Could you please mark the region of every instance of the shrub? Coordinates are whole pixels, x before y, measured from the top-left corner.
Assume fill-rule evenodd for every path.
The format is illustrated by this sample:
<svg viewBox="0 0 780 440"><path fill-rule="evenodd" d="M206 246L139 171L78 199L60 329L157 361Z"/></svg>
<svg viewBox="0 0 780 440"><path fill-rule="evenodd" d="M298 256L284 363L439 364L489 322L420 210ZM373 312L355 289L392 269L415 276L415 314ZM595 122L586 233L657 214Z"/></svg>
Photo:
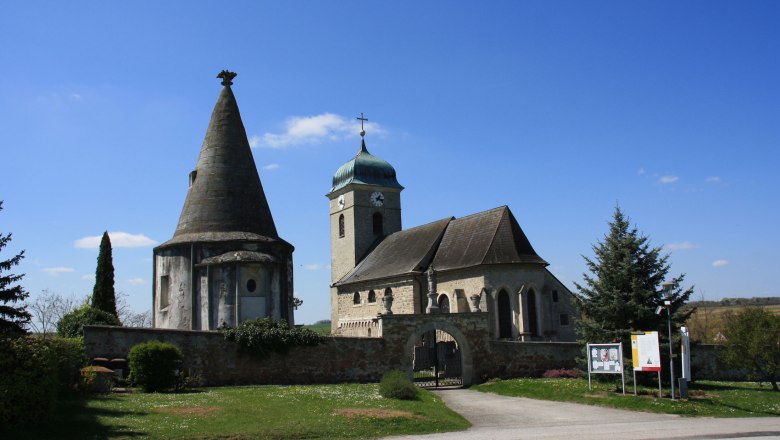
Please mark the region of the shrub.
<svg viewBox="0 0 780 440"><path fill-rule="evenodd" d="M315 346L324 340L322 335L308 329L295 327L291 329L285 320L275 321L269 318L260 318L253 320L244 321L235 328L224 329L225 340L236 342L242 350L261 356L273 352L284 354L293 346Z"/></svg>
<svg viewBox="0 0 780 440"><path fill-rule="evenodd" d="M118 326L122 324L117 317L107 312L95 308L85 303L84 305L63 316L57 325L57 332L61 337L70 338L79 337L83 336L83 327L86 325L114 325Z"/></svg>
<svg viewBox="0 0 780 440"><path fill-rule="evenodd" d="M134 345L130 350L129 357L130 380L147 392L154 392L174 388L176 383L178 365L182 358L182 353L177 347L169 343L154 340Z"/></svg>
<svg viewBox="0 0 780 440"><path fill-rule="evenodd" d="M47 417L56 399L58 387L57 370L57 357L53 349L42 341L34 337L20 337L18 338L0 338L0 397L0 426L43 420Z"/></svg>
<svg viewBox="0 0 780 440"><path fill-rule="evenodd" d="M380 393L383 397L404 400L413 400L417 397L418 391L417 387L411 382L406 374L397 370L393 370L384 374L381 379L379 389Z"/></svg>
<svg viewBox="0 0 780 440"><path fill-rule="evenodd" d="M546 370L542 377L549 378L578 378L582 377L581 371L574 369L555 369L551 370Z"/></svg>

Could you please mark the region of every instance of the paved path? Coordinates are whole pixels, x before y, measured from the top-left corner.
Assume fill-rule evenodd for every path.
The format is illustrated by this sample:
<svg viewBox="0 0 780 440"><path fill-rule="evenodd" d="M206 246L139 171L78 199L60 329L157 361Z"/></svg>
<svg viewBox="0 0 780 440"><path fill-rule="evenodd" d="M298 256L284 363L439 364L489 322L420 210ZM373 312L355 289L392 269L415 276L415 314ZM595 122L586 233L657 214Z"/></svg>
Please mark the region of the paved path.
<svg viewBox="0 0 780 440"><path fill-rule="evenodd" d="M449 407L469 420L473 426L466 431L418 436L395 436L387 439L471 439L501 440L532 439L610 440L619 439L669 439L684 440L741 438L780 439L780 417L752 418L696 418L662 414L636 412L585 405L500 396L495 394L462 389L436 390Z"/></svg>

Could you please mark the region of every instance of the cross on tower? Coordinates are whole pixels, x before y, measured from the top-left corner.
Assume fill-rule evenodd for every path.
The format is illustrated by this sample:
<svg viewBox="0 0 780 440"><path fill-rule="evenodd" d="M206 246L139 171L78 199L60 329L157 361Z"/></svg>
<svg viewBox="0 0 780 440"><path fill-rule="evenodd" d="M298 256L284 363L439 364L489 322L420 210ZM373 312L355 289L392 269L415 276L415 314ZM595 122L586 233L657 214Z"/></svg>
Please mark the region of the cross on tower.
<svg viewBox="0 0 780 440"><path fill-rule="evenodd" d="M361 131L360 133L363 138L365 135L364 125L364 121L368 121L368 119L364 117L363 113L362 111L360 117L355 118L356 120L360 120L361 122Z"/></svg>

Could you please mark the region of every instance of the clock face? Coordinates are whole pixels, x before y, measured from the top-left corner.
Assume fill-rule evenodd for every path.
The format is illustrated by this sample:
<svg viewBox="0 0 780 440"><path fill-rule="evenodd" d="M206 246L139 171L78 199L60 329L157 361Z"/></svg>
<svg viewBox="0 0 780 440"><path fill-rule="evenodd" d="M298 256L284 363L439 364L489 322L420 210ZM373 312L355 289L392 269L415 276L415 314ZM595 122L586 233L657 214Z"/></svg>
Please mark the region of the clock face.
<svg viewBox="0 0 780 440"><path fill-rule="evenodd" d="M379 207L383 205L385 198L385 197L381 192L377 191L374 191L370 196L370 201L372 205Z"/></svg>
<svg viewBox="0 0 780 440"><path fill-rule="evenodd" d="M337 201L337 203L340 209L343 209L345 206L345 199L344 195L340 195Z"/></svg>

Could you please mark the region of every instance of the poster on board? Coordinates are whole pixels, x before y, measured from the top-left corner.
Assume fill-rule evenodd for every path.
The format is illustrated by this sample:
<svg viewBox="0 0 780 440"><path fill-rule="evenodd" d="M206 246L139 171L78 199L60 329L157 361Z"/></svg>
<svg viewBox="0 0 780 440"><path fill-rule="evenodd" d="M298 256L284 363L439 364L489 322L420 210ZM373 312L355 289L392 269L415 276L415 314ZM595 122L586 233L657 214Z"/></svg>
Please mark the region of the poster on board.
<svg viewBox="0 0 780 440"><path fill-rule="evenodd" d="M620 374L622 371L622 360L620 346L619 342L612 344L588 344L590 369L590 373L605 373Z"/></svg>
<svg viewBox="0 0 780 440"><path fill-rule="evenodd" d="M645 332L638 334L632 334L631 339L632 359L633 369L636 371L657 372L661 372L661 364L659 347L658 332Z"/></svg>

